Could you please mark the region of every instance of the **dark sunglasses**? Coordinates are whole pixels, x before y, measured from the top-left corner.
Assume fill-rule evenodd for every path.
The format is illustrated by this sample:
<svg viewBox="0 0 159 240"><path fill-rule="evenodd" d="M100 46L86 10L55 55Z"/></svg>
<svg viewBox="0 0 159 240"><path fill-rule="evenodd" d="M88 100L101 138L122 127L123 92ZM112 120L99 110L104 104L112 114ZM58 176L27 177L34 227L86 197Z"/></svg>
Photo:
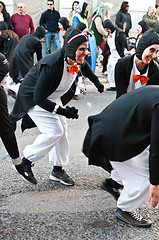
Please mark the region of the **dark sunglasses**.
<svg viewBox="0 0 159 240"><path fill-rule="evenodd" d="M46 4L52 6L54 4Z"/></svg>

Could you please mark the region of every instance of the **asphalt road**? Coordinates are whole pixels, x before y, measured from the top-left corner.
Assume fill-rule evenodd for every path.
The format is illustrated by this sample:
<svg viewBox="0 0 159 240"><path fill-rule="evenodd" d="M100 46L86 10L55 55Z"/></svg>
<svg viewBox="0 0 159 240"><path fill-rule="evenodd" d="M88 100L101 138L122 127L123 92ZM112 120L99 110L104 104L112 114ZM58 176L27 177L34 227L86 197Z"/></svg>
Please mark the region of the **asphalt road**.
<svg viewBox="0 0 159 240"><path fill-rule="evenodd" d="M80 117L78 120L68 120L70 147L70 162L65 170L72 176L76 184L72 187L67 187L49 180L49 175L51 171L51 167L48 161L48 155L34 165L33 171L38 181L36 186L31 185L22 181L11 168L11 161L9 157L0 160L0 239L9 240L53 240L98 240L102 239L107 240L159 240L159 207L152 211L146 202L140 209L141 214L151 218L154 222L150 229L137 228L129 226L115 219L116 203L112 196L100 188L100 182L107 174L103 169L93 166L89 166L86 158L81 151L84 137L88 126L87 117L98 113L102 110L115 99L115 92L105 92L101 94L96 91L95 87L88 82L86 86L87 90L86 94L80 96L80 100L71 100L68 106L74 106L78 108ZM20 130L20 122L16 134L21 154L26 144L31 144L39 133L38 129L27 130L22 134ZM11 111L14 101L12 98L8 96L9 108ZM6 151L0 141L0 156ZM104 78L100 78L106 87L108 86Z"/></svg>

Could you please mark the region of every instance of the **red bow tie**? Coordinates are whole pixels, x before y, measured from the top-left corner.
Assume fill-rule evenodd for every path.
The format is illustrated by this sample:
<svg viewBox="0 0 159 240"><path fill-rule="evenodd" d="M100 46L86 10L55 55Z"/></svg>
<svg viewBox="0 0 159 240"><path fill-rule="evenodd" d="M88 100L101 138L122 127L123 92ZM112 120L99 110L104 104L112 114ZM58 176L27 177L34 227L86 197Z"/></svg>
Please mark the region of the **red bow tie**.
<svg viewBox="0 0 159 240"><path fill-rule="evenodd" d="M139 79L141 83L143 85L144 84L149 80L150 80L148 77L140 75L133 75L133 80L135 84Z"/></svg>
<svg viewBox="0 0 159 240"><path fill-rule="evenodd" d="M79 71L79 68L77 64L73 64L75 65L70 66L68 69L71 74L74 74L76 71L77 75Z"/></svg>

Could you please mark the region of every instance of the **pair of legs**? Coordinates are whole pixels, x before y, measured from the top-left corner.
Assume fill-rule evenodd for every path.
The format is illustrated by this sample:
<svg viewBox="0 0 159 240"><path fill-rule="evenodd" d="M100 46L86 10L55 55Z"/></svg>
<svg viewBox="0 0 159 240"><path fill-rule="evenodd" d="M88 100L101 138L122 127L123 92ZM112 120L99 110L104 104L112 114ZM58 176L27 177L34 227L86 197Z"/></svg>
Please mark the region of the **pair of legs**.
<svg viewBox="0 0 159 240"><path fill-rule="evenodd" d="M141 227L150 227L152 223L148 220L143 219L140 215L133 212L148 198L149 192L149 188L150 184L149 179L149 146L140 154L128 160L121 162L114 161L110 161L113 169L111 172L111 176L114 181L123 186L123 188L120 195L116 198L117 202L117 212L116 217L121 220L131 225ZM107 185L105 190L111 193L115 198L114 192L115 188L108 186Z"/></svg>
<svg viewBox="0 0 159 240"><path fill-rule="evenodd" d="M23 152L24 157L23 161L23 165L29 165L29 163L38 161L42 158L49 152L49 161L54 168L51 176L50 174L50 179L61 182L66 185L73 185L73 180L67 175L62 171L62 167L66 166L69 160L69 146L67 134L67 128L66 117L56 114L47 111L38 106L36 106L29 110L28 114L37 126L41 133L31 145L26 146ZM58 177L60 173L62 178L63 179L58 179L55 173L55 169L58 173ZM26 168L26 172L30 170L30 177L34 177L31 171L31 168ZM35 178L32 183L36 184Z"/></svg>
<svg viewBox="0 0 159 240"><path fill-rule="evenodd" d="M61 46L59 38L59 34L57 33L50 32L46 32L45 41L46 55L50 54L51 52L51 40L53 40L53 45L54 43L55 50L57 50L61 48Z"/></svg>

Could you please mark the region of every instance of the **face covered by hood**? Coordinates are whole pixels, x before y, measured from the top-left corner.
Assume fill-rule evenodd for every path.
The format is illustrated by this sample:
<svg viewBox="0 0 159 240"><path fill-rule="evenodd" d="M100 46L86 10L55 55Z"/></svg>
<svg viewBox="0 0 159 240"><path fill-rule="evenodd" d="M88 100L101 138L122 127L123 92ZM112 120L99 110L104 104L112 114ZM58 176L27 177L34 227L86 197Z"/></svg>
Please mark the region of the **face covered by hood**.
<svg viewBox="0 0 159 240"><path fill-rule="evenodd" d="M103 27L111 30L111 34L112 33L114 32L116 28L113 24L109 19L108 19L104 21L103 26Z"/></svg>
<svg viewBox="0 0 159 240"><path fill-rule="evenodd" d="M142 32L140 33L143 33L149 29L147 23L143 20L138 23L142 28Z"/></svg>
<svg viewBox="0 0 159 240"><path fill-rule="evenodd" d="M66 55L66 57L68 57L73 60L75 61L76 56L76 52L79 46L83 43L88 41L86 36L78 30L72 27L69 27L65 35L65 39L64 48Z"/></svg>
<svg viewBox="0 0 159 240"><path fill-rule="evenodd" d="M9 71L9 64L7 60L3 54L1 52L0 55L0 83Z"/></svg>
<svg viewBox="0 0 159 240"><path fill-rule="evenodd" d="M159 35L155 32L152 30L151 31L149 30L145 32L142 36L138 43L136 51L136 57L140 60L142 60L142 55L145 49L150 46L154 44L159 44Z"/></svg>

